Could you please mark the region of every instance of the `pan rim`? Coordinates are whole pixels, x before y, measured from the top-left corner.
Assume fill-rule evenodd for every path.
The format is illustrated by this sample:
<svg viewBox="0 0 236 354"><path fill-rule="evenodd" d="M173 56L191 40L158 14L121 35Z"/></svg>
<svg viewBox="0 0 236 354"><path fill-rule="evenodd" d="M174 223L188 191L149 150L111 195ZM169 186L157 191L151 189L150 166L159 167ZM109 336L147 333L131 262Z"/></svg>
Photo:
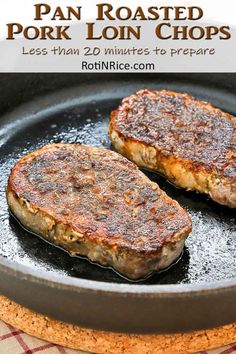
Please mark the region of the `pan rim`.
<svg viewBox="0 0 236 354"><path fill-rule="evenodd" d="M0 272L9 274L18 279L26 279L33 283L39 283L48 287L71 290L76 292L89 291L100 293L124 295L137 296L155 296L159 297L166 296L170 297L183 296L193 296L206 295L210 293L217 293L235 289L236 291L236 278L215 281L207 283L206 282L179 284L156 284L152 285L138 284L124 284L84 279L70 276L52 274L52 273L41 270L35 270L29 266L16 263L16 262L6 259L0 255Z"/></svg>

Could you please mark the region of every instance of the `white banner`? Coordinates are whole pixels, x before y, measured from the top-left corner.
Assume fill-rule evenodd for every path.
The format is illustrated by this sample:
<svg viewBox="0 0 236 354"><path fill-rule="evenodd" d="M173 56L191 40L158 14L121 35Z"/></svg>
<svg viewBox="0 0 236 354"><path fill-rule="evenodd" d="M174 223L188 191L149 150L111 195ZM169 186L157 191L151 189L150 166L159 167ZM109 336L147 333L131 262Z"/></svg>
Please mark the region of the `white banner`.
<svg viewBox="0 0 236 354"><path fill-rule="evenodd" d="M188 0L183 1L163 0L158 2L149 0L143 1L132 0L128 1L110 0L102 2L91 0L47 0L43 2L32 0L1 0L0 7L0 72L175 72L236 72L236 4L235 0L217 1L205 0L192 1Z"/></svg>

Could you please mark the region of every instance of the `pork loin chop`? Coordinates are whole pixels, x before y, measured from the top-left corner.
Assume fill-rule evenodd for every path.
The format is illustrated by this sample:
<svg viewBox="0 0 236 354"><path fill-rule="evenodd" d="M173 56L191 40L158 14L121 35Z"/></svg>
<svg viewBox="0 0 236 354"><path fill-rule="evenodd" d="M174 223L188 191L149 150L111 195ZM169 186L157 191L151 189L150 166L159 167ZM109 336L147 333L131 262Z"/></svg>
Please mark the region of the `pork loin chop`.
<svg viewBox="0 0 236 354"><path fill-rule="evenodd" d="M161 173L176 185L186 189L208 194L212 199L220 204L236 208L236 117L226 113L206 102L199 101L185 93L178 93L164 90L159 91L142 90L123 100L119 108L111 113L110 122L110 137L115 150L127 157L138 165Z"/></svg>
<svg viewBox="0 0 236 354"><path fill-rule="evenodd" d="M191 221L186 211L182 209L178 203L170 198L159 188L157 184L152 182L138 169L136 165L117 153L105 149L71 144L52 144L33 152L19 160L11 172L7 188L7 198L10 209L13 213L27 229L62 247L72 255L79 255L86 256L92 261L105 266L110 266L126 277L133 279L143 278L153 272L167 267L180 255L183 248L185 239L191 230Z"/></svg>

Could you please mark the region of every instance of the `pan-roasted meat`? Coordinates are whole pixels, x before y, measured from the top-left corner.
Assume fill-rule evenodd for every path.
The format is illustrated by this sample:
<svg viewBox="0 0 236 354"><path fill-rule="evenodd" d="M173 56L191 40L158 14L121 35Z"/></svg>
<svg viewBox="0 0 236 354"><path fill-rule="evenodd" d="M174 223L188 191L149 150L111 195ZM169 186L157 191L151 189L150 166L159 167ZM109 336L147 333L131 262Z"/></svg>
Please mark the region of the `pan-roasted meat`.
<svg viewBox="0 0 236 354"><path fill-rule="evenodd" d="M142 278L155 271L169 266L181 253L186 238L191 229L191 222L187 212L182 209L177 202L168 197L156 184L152 182L131 162L122 156L109 150L79 145L67 144L52 144L33 152L19 160L12 170L7 188L7 198L9 206L13 213L27 229L32 231L67 250L72 255L80 255L87 256L90 260L106 266L110 266L125 276L132 279Z"/></svg>
<svg viewBox="0 0 236 354"><path fill-rule="evenodd" d="M138 165L161 173L176 185L189 190L195 190L209 195L212 199L220 204L236 208L236 117L226 113L206 102L199 101L185 93L178 93L164 90L159 91L142 90L123 100L119 108L111 113L110 122L110 137L115 149Z"/></svg>

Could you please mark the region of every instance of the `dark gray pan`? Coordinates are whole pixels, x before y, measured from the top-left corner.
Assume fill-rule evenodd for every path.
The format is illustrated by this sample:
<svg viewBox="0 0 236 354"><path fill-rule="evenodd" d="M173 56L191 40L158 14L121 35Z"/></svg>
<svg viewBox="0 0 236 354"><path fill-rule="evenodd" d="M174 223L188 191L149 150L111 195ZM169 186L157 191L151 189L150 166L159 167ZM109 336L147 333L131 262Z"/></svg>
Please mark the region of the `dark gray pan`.
<svg viewBox="0 0 236 354"><path fill-rule="evenodd" d="M146 172L151 179L158 182L163 189L189 211L193 220L193 232L188 238L182 259L169 270L140 283L132 283L120 277L109 269L103 269L83 259L75 258L23 230L19 224L9 215L5 199L5 187L10 169L21 156L45 144L56 142L76 142L91 145L110 147L107 131L108 113L117 106L123 97L141 88L172 89L182 92L186 91L201 99L208 101L230 113L236 114L236 74L167 74L125 75L25 74L5 74L0 76L0 156L1 162L0 207L0 291L24 306L57 319L87 327L124 332L149 333L174 332L201 329L231 323L236 320L236 234L235 211L217 205L203 196L183 191L172 186L161 177L152 173Z"/></svg>

